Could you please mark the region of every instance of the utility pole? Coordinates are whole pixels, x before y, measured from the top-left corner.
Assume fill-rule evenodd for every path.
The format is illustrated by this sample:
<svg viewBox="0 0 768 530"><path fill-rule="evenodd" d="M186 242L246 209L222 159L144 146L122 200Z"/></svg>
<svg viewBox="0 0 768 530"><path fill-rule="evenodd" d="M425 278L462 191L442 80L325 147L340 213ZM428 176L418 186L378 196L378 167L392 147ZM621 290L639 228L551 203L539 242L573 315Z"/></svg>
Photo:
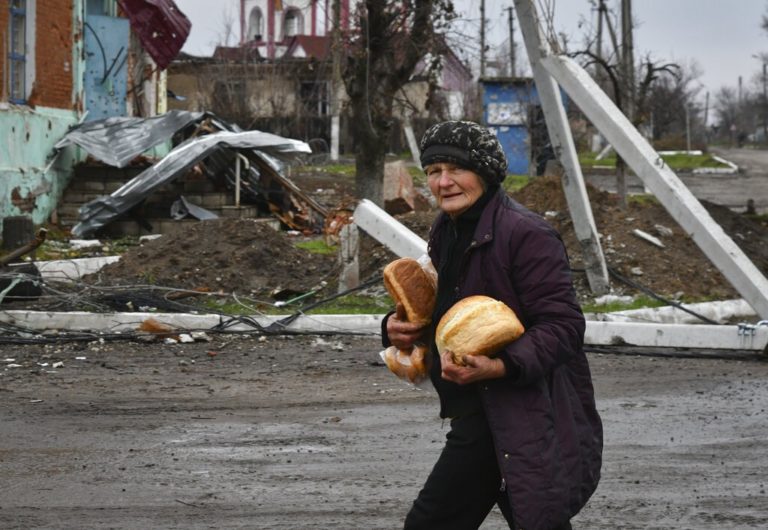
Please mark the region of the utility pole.
<svg viewBox="0 0 768 530"><path fill-rule="evenodd" d="M705 104L703 120L705 133L705 141L708 142L709 140L708 116L709 108L709 100L710 94L707 90L705 100Z"/></svg>
<svg viewBox="0 0 768 530"><path fill-rule="evenodd" d="M763 95L763 120L764 142L768 143L768 93L766 87L766 81L767 83L766 74L767 74L766 69L767 65L766 64L765 58L763 58L762 71Z"/></svg>
<svg viewBox="0 0 768 530"><path fill-rule="evenodd" d="M486 44L485 46L486 29L485 22L486 24L485 11L485 0L481 0L480 7L481 20L480 23L480 44L481 48L480 55L480 78L483 78L485 75L485 69L486 65L485 56L485 52Z"/></svg>
<svg viewBox="0 0 768 530"><path fill-rule="evenodd" d="M342 85L341 68L341 64L343 49L341 40L341 0L334 0L333 5L332 51L332 78L330 90L331 106L331 134L330 157L331 161L337 161L339 157L340 115L341 108L340 95L340 90Z"/></svg>
<svg viewBox="0 0 768 530"><path fill-rule="evenodd" d="M602 61L603 43L602 45L603 35L603 19L605 12L605 5L604 0L599 0L598 7L597 36L596 34L596 47L595 54L598 59L598 61ZM601 68L599 64L597 68Z"/></svg>
<svg viewBox="0 0 768 530"><path fill-rule="evenodd" d="M634 55L633 44L632 11L631 0L622 0L621 7L622 39L622 62L624 73L624 78L626 110L626 114L631 122L634 120L635 103L634 96L635 83L634 82Z"/></svg>
<svg viewBox="0 0 768 530"><path fill-rule="evenodd" d="M515 52L514 29L514 22L513 7L507 7L508 15L509 34L510 44L510 77L516 77L516 56Z"/></svg>

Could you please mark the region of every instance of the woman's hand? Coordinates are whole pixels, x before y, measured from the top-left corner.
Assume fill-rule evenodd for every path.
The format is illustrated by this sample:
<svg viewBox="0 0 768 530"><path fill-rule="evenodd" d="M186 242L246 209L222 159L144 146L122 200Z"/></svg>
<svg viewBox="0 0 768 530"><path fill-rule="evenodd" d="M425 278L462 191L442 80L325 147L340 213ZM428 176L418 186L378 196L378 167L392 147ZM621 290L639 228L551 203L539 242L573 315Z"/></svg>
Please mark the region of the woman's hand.
<svg viewBox="0 0 768 530"><path fill-rule="evenodd" d="M391 343L399 349L409 349L422 338L427 326L426 324L416 324L406 321L405 312L403 305L398 303L396 307L396 313L389 317L386 327L388 337Z"/></svg>
<svg viewBox="0 0 768 530"><path fill-rule="evenodd" d="M504 363L501 359L488 357L481 355L470 355L464 356L465 367L454 363L451 351L444 351L441 355L441 375L443 379L462 385L484 380L500 378L506 376L506 369Z"/></svg>

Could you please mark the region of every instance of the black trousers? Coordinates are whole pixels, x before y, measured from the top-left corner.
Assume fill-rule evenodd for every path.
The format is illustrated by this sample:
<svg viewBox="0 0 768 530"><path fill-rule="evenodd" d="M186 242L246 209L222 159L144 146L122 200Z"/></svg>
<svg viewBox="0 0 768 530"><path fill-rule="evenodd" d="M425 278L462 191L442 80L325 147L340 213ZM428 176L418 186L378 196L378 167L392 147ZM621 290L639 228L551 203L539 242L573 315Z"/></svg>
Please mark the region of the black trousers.
<svg viewBox="0 0 768 530"><path fill-rule="evenodd" d="M481 413L452 420L446 443L440 456L406 518L404 530L470 530L479 528L494 505L498 505L510 528L514 528L513 513L506 493L503 489L491 433L485 416ZM568 523L554 530L570 530L572 526Z"/></svg>
<svg viewBox="0 0 768 530"><path fill-rule="evenodd" d="M502 485L491 434L486 420L482 412L451 420L451 429L446 436L446 443L440 456L405 520L404 530L464 530L477 529L496 503L512 529L513 518L506 492L501 490Z"/></svg>

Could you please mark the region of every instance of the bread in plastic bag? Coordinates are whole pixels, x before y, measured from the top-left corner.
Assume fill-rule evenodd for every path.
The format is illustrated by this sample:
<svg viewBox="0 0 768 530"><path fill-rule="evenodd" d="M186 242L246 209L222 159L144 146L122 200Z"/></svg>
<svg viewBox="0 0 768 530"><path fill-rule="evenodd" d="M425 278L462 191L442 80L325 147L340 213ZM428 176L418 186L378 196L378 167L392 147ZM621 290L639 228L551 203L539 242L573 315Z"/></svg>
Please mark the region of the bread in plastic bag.
<svg viewBox="0 0 768 530"><path fill-rule="evenodd" d="M421 345L416 345L410 350L401 350L394 346L391 346L380 352L380 356L391 372L400 378L406 381L417 385L427 379L429 375L429 362L428 348Z"/></svg>

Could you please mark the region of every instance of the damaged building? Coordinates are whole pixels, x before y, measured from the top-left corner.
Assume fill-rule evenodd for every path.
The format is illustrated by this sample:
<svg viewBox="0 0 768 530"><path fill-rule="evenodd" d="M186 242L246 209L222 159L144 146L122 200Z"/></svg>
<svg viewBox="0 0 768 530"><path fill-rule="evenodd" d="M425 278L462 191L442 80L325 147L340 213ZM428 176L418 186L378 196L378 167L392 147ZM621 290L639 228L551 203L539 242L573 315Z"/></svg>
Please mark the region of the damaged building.
<svg viewBox="0 0 768 530"><path fill-rule="evenodd" d="M67 0L52 2L37 0L9 0L0 10L0 133L7 140L0 145L0 218L27 215L36 224L42 224L54 215L58 203L73 174L73 167L87 155L74 144L59 150L53 148L73 126L112 117L125 116L150 117L166 112L166 68L184 44L192 24L171 0Z"/></svg>

